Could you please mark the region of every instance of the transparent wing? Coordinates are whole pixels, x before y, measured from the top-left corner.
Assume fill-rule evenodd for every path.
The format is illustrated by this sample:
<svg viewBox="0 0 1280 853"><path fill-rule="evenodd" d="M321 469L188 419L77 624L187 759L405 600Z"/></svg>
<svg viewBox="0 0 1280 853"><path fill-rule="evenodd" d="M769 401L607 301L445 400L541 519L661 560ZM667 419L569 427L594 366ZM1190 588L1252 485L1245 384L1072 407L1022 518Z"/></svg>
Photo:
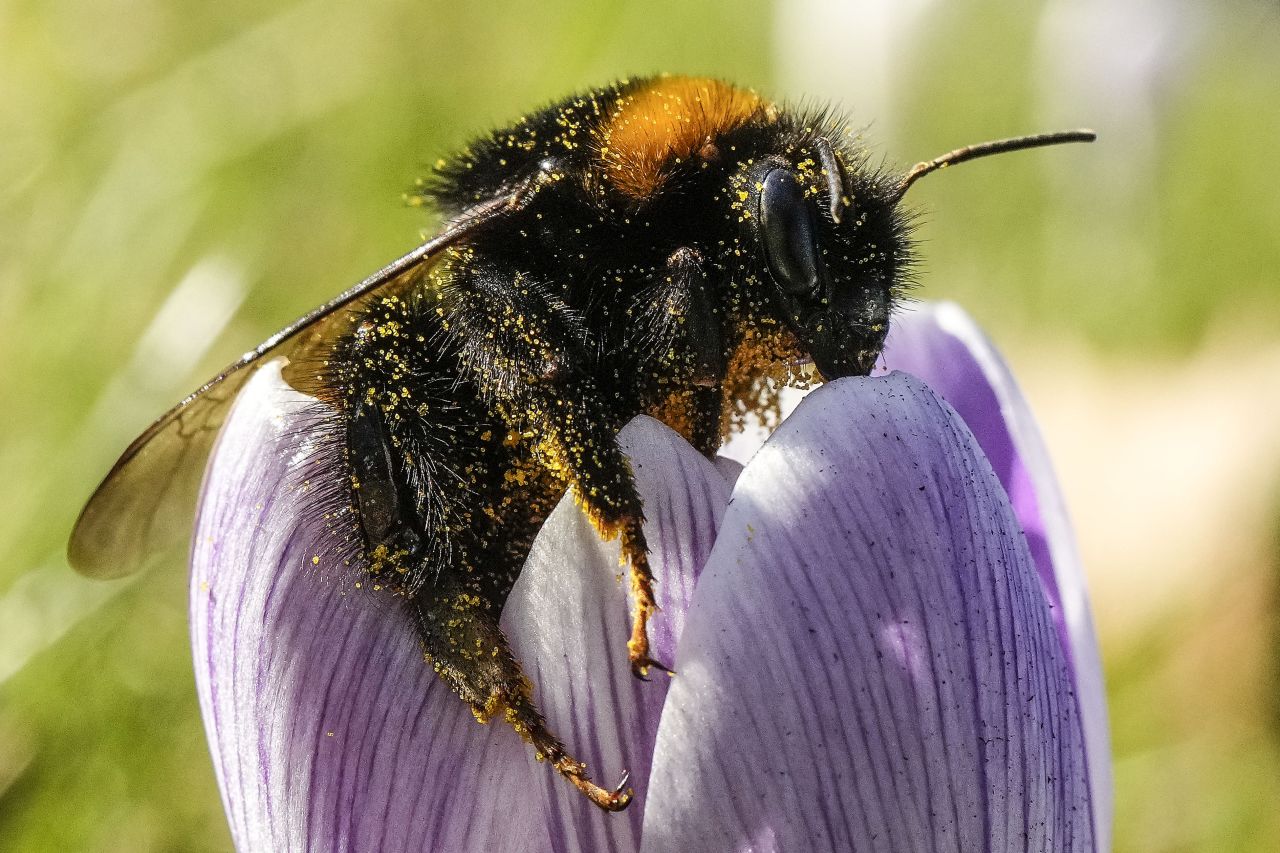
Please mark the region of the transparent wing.
<svg viewBox="0 0 1280 853"><path fill-rule="evenodd" d="M127 448L92 495L76 522L68 546L68 561L79 572L99 579L127 576L163 558L186 554L197 493L208 455L232 401L257 364L276 356L290 356L304 345L336 333L354 303L404 279L406 274L437 258L441 252L508 207L508 197L487 202L462 215L436 237L375 273L329 302L303 316L249 352L164 414Z"/></svg>

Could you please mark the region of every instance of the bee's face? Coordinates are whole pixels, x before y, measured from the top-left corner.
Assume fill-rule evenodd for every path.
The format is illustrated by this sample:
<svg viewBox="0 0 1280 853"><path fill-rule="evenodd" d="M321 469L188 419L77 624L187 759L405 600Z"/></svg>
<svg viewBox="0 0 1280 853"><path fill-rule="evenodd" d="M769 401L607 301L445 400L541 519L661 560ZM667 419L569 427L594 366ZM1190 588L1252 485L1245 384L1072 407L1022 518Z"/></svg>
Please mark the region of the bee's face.
<svg viewBox="0 0 1280 853"><path fill-rule="evenodd" d="M852 178L827 147L823 153L826 166L817 167L815 157L802 157L797 164L778 158L753 165L747 174L754 214L748 218L772 287L771 299L780 320L790 328L825 379L869 373L880 351L888 328L892 289L900 282L906 241L889 185L861 172Z"/></svg>

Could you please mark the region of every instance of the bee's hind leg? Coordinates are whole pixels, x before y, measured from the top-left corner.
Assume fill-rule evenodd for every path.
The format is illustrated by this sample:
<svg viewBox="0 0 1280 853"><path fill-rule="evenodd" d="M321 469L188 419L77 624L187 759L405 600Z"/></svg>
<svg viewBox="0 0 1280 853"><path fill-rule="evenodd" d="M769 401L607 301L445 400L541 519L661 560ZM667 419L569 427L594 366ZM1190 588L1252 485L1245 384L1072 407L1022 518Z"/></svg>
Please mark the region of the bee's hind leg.
<svg viewBox="0 0 1280 853"><path fill-rule="evenodd" d="M538 759L546 761L596 805L611 812L626 808L632 797L626 772L615 788L605 789L591 780L586 765L572 756L561 740L552 733L533 699L531 682L525 677L498 625L496 611L473 594L436 587L419 593L410 604L427 659L441 679L469 705L477 719L484 724L500 716L535 749Z"/></svg>

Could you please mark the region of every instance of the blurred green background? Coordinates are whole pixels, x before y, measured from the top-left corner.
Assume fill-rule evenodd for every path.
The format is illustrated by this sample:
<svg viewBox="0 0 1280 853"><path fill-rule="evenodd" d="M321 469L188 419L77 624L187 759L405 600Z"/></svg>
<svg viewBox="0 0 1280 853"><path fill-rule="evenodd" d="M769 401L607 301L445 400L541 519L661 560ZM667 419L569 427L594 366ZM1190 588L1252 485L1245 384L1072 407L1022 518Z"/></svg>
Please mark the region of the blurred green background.
<svg viewBox="0 0 1280 853"><path fill-rule="evenodd" d="M848 108L880 155L903 167L969 141L1062 127L1093 125L1101 142L984 161L928 178L911 193L921 210L921 296L960 300L992 333L1025 383L1058 464L1087 562L1109 680L1116 778L1116 850L1280 850L1280 286L1280 108L1280 9L1274 2L1139 0L1026 3L781 1L476 3L357 2L0 1L0 596L0 850L221 850L230 846L200 723L189 660L184 573L156 572L139 582L91 583L66 568L62 547L80 504L126 442L182 393L288 320L411 247L433 224L400 200L424 167L480 131L571 90L630 73L661 70L718 75L780 97L830 99Z"/></svg>

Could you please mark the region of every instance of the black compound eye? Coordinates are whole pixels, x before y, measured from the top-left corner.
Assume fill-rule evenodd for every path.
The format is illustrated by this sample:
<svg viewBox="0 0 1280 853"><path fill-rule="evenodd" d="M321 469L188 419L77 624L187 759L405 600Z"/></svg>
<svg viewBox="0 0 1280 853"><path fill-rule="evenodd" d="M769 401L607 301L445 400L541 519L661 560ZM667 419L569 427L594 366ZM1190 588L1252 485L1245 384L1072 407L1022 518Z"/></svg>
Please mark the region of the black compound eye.
<svg viewBox="0 0 1280 853"><path fill-rule="evenodd" d="M760 194L759 219L766 259L775 281L786 291L798 295L815 292L818 282L818 264L815 228L811 207L793 173L785 168L774 168L766 174Z"/></svg>

